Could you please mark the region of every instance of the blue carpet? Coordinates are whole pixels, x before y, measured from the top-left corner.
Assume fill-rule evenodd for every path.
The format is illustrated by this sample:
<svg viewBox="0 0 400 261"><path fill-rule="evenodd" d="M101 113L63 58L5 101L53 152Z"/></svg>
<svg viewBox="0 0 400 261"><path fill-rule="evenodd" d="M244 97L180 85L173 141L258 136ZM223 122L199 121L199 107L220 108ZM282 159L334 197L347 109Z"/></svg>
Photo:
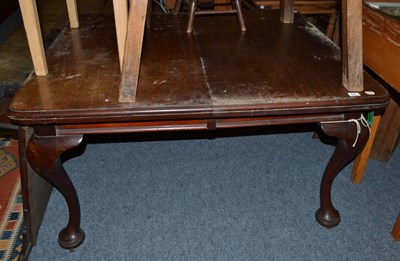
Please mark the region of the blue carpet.
<svg viewBox="0 0 400 261"><path fill-rule="evenodd" d="M86 241L72 254L57 245L58 232L67 223L67 210L66 205L57 191L53 192L40 233L37 246L33 248L30 260L399 260L400 243L392 240L390 232L400 209L400 151L395 152L388 164L371 160L362 185L353 185L349 180L352 164L346 167L335 181L332 193L335 206L341 212L342 222L338 227L331 229L322 228L314 219L315 212L319 205L319 187L321 176L334 148L313 139L311 132L281 134L217 137L213 139L156 140L110 143L92 142L87 145L82 155L67 161L64 165L75 185L81 200L82 214L82 226L86 234Z"/></svg>

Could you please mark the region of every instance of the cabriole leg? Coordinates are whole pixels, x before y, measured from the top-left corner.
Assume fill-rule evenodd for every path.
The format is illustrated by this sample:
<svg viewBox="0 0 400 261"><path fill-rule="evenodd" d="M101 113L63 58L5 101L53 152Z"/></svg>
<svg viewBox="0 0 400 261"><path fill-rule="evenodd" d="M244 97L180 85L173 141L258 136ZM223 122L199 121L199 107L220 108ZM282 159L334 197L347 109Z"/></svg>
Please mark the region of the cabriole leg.
<svg viewBox="0 0 400 261"><path fill-rule="evenodd" d="M347 164L362 151L368 140L370 132L369 127L363 118L359 119L354 119L330 122L321 122L320 126L322 130L326 135L339 138L336 147L336 148L327 166L322 179L320 189L320 207L316 213L316 219L322 226L329 227L333 227L338 225L340 221L340 216L338 211L333 206L331 199L331 190L334 179L342 169Z"/></svg>
<svg viewBox="0 0 400 261"><path fill-rule="evenodd" d="M62 194L66 201L69 211L69 218L67 226L59 232L59 239L58 241L61 247L71 250L73 250L77 247L84 241L85 235L83 231L80 227L80 211L79 200L75 189L70 179L64 169L61 162L60 157L61 154L68 150L78 146L81 142L83 137L82 135L70 136L60 136L43 134L35 128L35 132L32 136L28 144L27 158L30 165L38 174L52 185Z"/></svg>

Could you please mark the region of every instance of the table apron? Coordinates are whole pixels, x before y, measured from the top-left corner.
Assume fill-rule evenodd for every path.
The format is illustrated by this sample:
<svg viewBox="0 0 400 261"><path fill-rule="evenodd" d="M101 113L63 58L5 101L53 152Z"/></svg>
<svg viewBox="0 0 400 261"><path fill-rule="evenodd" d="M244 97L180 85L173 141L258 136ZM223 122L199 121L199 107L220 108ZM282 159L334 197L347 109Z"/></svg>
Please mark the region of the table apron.
<svg viewBox="0 0 400 261"><path fill-rule="evenodd" d="M184 120L158 121L144 121L130 122L108 123L79 124L57 125L56 130L57 135L95 134L129 133L140 132L173 131L198 130L211 130L227 128L253 127L262 126L316 123L323 121L334 121L346 119L346 114L329 114L327 115L299 115L282 117L282 116L257 117L237 118L220 118ZM354 113L350 115L357 114L354 118L359 118L359 113Z"/></svg>

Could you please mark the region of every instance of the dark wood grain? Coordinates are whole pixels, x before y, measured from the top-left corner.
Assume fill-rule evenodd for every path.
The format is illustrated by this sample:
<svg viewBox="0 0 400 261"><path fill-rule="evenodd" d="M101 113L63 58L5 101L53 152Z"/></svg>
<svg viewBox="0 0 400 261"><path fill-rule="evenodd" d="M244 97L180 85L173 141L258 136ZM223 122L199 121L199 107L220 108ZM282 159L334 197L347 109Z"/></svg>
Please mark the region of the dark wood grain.
<svg viewBox="0 0 400 261"><path fill-rule="evenodd" d="M36 244L39 231L53 187L41 177L37 175L28 163L27 158L27 145L33 132L32 128L24 127L20 127L18 140L19 148L19 157L21 181L21 188L23 200L24 213L23 236L24 243L22 248L20 260L28 260L31 247Z"/></svg>
<svg viewBox="0 0 400 261"><path fill-rule="evenodd" d="M65 29L49 50L47 55L51 70L48 77L33 77L16 96L11 105L9 117L16 124L75 123L81 121L97 122L151 120L160 118L179 119L208 118L215 116L226 117L236 115L243 117L251 116L256 112L258 116L354 111L362 110L367 107L377 110L387 99L387 94L376 82L366 75L365 90L375 91L375 95L369 96L362 92L359 97L350 97L346 89L342 86L341 73L340 50L320 32L297 13L293 24L282 24L279 20L279 11L245 13L248 30L243 33L231 24L237 20L234 16L198 17L193 35L188 35L185 30L186 16L168 16L164 15L153 17L151 30L146 30L136 102L132 103L120 103L118 99L120 76L118 64L117 48L111 16L89 16L82 19L81 30Z"/></svg>
<svg viewBox="0 0 400 261"><path fill-rule="evenodd" d="M80 207L78 197L75 189L69 177L64 170L60 157L64 152L79 145L82 141L83 135L71 135L62 137L58 137L49 133L49 131L53 132L54 128L49 128L37 127L34 134L31 137L28 143L27 158L30 164L35 171L39 175L57 189L63 195L66 200L69 212L69 217L67 226L60 231L58 241L60 246L67 249L73 249L79 246L84 240L85 234L80 227Z"/></svg>
<svg viewBox="0 0 400 261"><path fill-rule="evenodd" d="M338 138L338 142L335 150L327 166L321 181L320 192L320 207L316 213L316 220L322 225L326 227L332 227L338 225L340 221L340 216L338 211L333 206L331 198L331 190L334 179L342 169L345 166L361 152L365 146L368 140L370 132L369 127L361 122L357 125L354 121L346 122L345 121L339 122L328 122L330 121L320 123L322 131L327 135Z"/></svg>

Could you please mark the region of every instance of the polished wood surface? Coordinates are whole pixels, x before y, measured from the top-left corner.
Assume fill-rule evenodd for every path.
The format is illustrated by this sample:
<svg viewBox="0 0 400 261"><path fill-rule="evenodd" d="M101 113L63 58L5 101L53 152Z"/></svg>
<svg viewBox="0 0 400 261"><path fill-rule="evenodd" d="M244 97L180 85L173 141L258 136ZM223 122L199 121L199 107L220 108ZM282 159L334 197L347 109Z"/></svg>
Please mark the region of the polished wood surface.
<svg viewBox="0 0 400 261"><path fill-rule="evenodd" d="M321 128L323 132L329 136L338 138L338 142L335 150L327 166L321 181L320 192L320 198L321 206L317 211L315 215L318 222L326 227L332 227L337 225L340 221L340 216L338 211L334 207L331 200L331 190L332 184L335 178L339 173L341 169L345 167L349 162L361 152L369 138L369 128L363 124L359 125L360 131L357 136L357 143L354 142L354 136L348 134L354 131L354 124L343 124L343 122L328 122L326 123L321 123Z"/></svg>
<svg viewBox="0 0 400 261"><path fill-rule="evenodd" d="M321 182L320 193L320 205L315 216L320 225L331 227L338 225L340 217L331 200L331 187L340 170L364 148L369 136L369 128L362 117L364 112L384 109L389 99L388 92L365 73L365 90L372 93L361 92L351 95L342 84L340 50L323 34L297 14L292 25L279 22L280 12L276 11L244 13L248 29L244 33L232 25L237 19L231 16L201 17L197 18L193 34L186 34L187 15L176 16L166 15L153 16L152 25L145 33L135 102L119 102L120 67L112 16L89 16L82 18L80 30L67 28L59 35L47 53L50 69L48 77L32 77L18 92L10 106L9 118L14 123L21 126L21 136L28 129L24 126L33 127L33 134L25 137L30 140L20 144L27 160L34 171L28 172L27 180L36 174L54 186L66 200L69 214L68 223L61 231L58 239L60 246L73 250L83 242L85 235L80 225L79 199L74 187L63 167L60 157L64 152L79 145L84 135L104 133L126 133L158 131L198 130L257 126L314 123L324 134L338 139L335 151L328 163ZM27 206L28 216L40 217L44 210ZM35 232L38 224L30 220L27 231ZM39 198L25 196L32 206ZM25 186L23 193L28 196L34 189ZM25 238L37 238L35 234Z"/></svg>
<svg viewBox="0 0 400 261"><path fill-rule="evenodd" d="M342 0L342 21L343 19L342 36L342 83L345 88L350 91L363 91L362 42L361 17L361 0L350 1ZM136 98L139 77L141 53L141 49L143 42L144 22L150 23L150 18L146 19L146 13L150 13L152 1L144 0L134 2L130 6L130 13L132 13L129 24L131 28L127 30L126 37L129 51L124 50L124 55L125 62L120 59L120 63L122 67L122 76L120 88L119 102L135 102ZM33 21L31 13L37 13L35 0L19 0L22 8L26 8L26 12L22 12L25 27L27 32L40 32L39 20ZM294 15L294 0L280 0L281 13L280 18L281 22L286 23L293 23ZM36 47L43 47L40 37L36 37L37 33L27 33L28 38L31 43L31 48L32 58L35 64L46 62L46 59L42 53L41 57L37 58L38 51ZM71 21L71 27L78 26L78 18L76 4L76 0L68 0L68 8ZM191 3L187 32L191 33L197 2L195 0ZM245 30L244 20L242 14L239 1L233 1L237 11L241 30ZM47 71L42 71L43 67L35 67L35 71L39 77L47 75ZM116 24L117 28L123 24L118 22ZM119 42L120 49L125 43ZM122 27L117 33L125 30ZM121 36L116 39L121 42ZM120 13L117 9L115 15ZM180 8L175 8L175 12ZM176 2L180 5L181 1Z"/></svg>
<svg viewBox="0 0 400 261"><path fill-rule="evenodd" d="M60 233L59 242L62 247L69 249L79 246L83 241L85 237L84 231L80 229L80 207L77 193L69 177L63 168L60 156L66 151L79 145L83 139L83 135L68 135L58 139L56 136L48 136L44 140L43 138L39 139L38 137L41 133L40 129L36 129L35 135L32 135L26 148L31 152L27 154L28 160L33 170L40 173L41 177L45 179L65 197L69 211L69 221L67 225ZM56 178L51 178L55 172L59 176ZM49 135L49 129L45 130L46 135Z"/></svg>
<svg viewBox="0 0 400 261"><path fill-rule="evenodd" d="M167 117L171 119L240 116L240 117L313 113L324 113L362 110L367 104L372 109L381 108L380 103L387 100L387 93L366 74L365 90L374 91L374 96L360 92L360 97L351 97L342 85L341 76L340 50L320 32L298 14L292 25L279 23L279 11L253 13L245 17L251 27L243 33L230 24L237 22L235 17L227 16L213 17L212 21L204 17L198 17L195 35L188 36L185 30L186 16L158 16L152 21L153 25L145 36L136 103L121 103L117 100L120 76L116 44L112 18L90 16L83 19L81 30L65 29L47 53L49 63L53 64L48 77L33 77L20 91L10 106L10 117L15 123L24 124L69 123L87 119L91 122L148 120Z"/></svg>

